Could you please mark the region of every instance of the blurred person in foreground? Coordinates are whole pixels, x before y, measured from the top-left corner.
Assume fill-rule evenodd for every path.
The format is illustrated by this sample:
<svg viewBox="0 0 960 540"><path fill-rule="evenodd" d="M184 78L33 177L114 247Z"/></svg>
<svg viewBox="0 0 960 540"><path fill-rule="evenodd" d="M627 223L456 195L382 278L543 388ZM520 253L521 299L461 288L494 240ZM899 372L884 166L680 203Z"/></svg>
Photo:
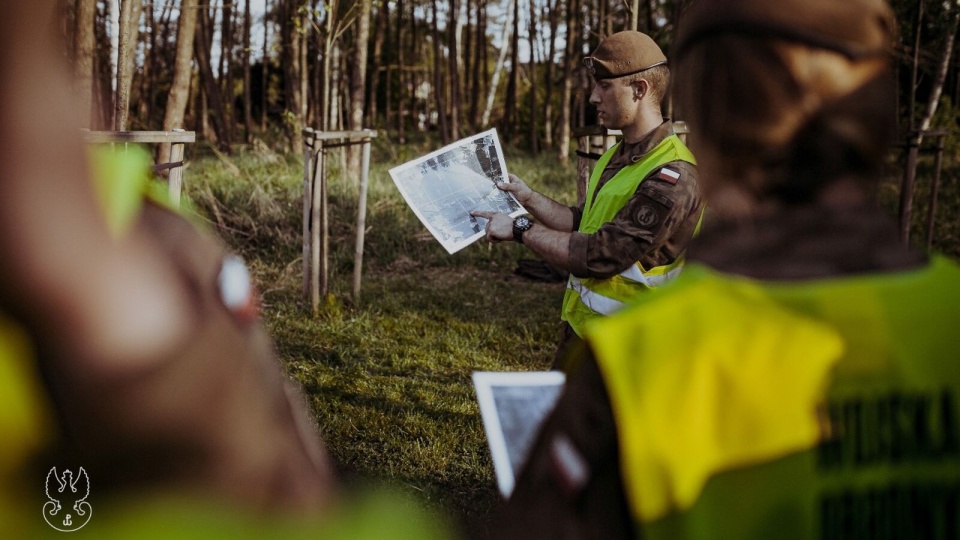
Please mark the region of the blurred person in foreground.
<svg viewBox="0 0 960 540"><path fill-rule="evenodd" d="M88 160L70 97L70 82L53 37L56 1L0 0L0 249L0 433L0 538L34 538L86 523L78 533L100 538L164 537L197 538L299 537L332 538L430 537L433 533L409 503L375 495L353 504L344 497L303 397L283 374L266 333L257 320L257 297L246 268L210 235L159 202L146 196L146 168L134 151Z"/></svg>
<svg viewBox="0 0 960 540"><path fill-rule="evenodd" d="M698 228L703 208L694 156L674 132L672 122L662 116L661 103L669 87L670 73L665 55L651 37L636 31L623 31L604 38L584 63L596 82L589 100L597 109L599 122L607 129L621 130L624 138L601 156L590 177L584 203L576 207L567 207L529 188L522 179L511 174L511 181L498 184L498 188L511 193L538 221L525 216L510 218L507 214L477 211L471 215L487 219L486 234L487 241L515 240L527 246L550 264L569 272L561 316L564 325L553 368L573 369L559 362L567 350L576 347L588 321L619 310L628 299L675 277L682 268L686 246Z"/></svg>
<svg viewBox="0 0 960 540"><path fill-rule="evenodd" d="M686 271L671 285L641 298L618 314L592 323L585 332L589 352L539 435L531 455L494 529L495 538L729 538L742 539L957 538L960 533L960 370L955 366L960 345L960 269L955 262L901 245L893 222L864 195L874 188L894 130L894 87L888 63L896 29L892 11L882 0L708 0L693 5L682 20L674 51L677 105L688 120L708 202L720 221L690 246Z"/></svg>

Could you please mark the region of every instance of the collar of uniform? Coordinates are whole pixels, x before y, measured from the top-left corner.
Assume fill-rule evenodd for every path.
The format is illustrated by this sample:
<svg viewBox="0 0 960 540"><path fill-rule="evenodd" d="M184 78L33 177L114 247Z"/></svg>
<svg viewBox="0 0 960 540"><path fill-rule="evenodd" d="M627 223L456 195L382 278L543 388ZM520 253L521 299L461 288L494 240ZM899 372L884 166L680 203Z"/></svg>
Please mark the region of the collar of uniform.
<svg viewBox="0 0 960 540"><path fill-rule="evenodd" d="M637 142L632 144L622 141L616 152L607 167L614 166L620 168L640 160L667 137L673 134L672 122L667 118L661 124L649 132Z"/></svg>

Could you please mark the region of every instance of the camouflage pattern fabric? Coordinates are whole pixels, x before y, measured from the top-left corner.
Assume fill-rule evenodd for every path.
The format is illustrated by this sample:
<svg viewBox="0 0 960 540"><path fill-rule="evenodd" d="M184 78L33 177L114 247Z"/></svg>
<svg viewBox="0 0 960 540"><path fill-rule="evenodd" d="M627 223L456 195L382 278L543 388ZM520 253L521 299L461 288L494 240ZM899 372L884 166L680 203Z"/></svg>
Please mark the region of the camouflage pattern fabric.
<svg viewBox="0 0 960 540"><path fill-rule="evenodd" d="M675 161L653 171L641 182L636 194L614 219L592 234L573 233L570 243L570 263L572 273L579 277L607 278L617 274L638 260L646 268L670 264L682 253L693 236L704 203L697 180L697 169L692 165L682 161ZM624 167L639 160L672 133L671 122L665 122L635 144L622 144L601 175L595 197L603 197L603 185ZM679 173L679 179L674 182L662 180L657 176L664 167ZM579 224L583 210L583 206L573 209L575 229Z"/></svg>

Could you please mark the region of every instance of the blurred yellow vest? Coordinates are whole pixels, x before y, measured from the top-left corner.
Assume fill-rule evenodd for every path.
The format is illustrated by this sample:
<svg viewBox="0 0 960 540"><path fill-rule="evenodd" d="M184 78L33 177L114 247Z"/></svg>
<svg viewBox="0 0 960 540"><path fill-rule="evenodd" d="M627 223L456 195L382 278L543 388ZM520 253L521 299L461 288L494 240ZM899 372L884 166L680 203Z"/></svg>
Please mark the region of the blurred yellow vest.
<svg viewBox="0 0 960 540"><path fill-rule="evenodd" d="M912 271L791 283L762 282L718 273L692 264L672 286L643 297L617 315L592 322L586 331L607 387L618 430L623 481L630 508L643 538L700 539L902 538L923 537L926 529L958 533L957 504L960 491L960 368L960 267L936 255L926 267Z"/></svg>

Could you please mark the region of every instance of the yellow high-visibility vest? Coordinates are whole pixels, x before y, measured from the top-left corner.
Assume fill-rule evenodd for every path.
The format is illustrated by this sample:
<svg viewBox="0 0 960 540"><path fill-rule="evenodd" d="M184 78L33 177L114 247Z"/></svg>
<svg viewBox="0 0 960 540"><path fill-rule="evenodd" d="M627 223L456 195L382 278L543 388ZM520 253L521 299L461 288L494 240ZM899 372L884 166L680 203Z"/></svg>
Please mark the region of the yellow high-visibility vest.
<svg viewBox="0 0 960 540"><path fill-rule="evenodd" d="M610 314L621 308L627 300L643 290L661 285L676 277L680 272L684 259L682 255L669 264L646 269L637 261L619 274L607 279L569 277L563 302L561 318L570 324L576 333L582 336L585 322L593 318ZM601 188L601 193L595 197L601 174L618 148L619 144L605 152L594 169L589 182L584 210L578 231L587 234L595 233L603 224L612 220L634 195L640 184L650 173L672 161L685 161L695 165L695 157L676 135L669 135L639 161L623 168Z"/></svg>
<svg viewBox="0 0 960 540"><path fill-rule="evenodd" d="M590 322L586 333L605 381L617 427L624 487L634 519L645 539L776 538L780 539L924 537L924 527L960 527L956 517L960 480L960 266L936 255L927 266L910 271L799 282L765 282L721 274L699 265L690 265L670 288L640 298L616 315Z"/></svg>

